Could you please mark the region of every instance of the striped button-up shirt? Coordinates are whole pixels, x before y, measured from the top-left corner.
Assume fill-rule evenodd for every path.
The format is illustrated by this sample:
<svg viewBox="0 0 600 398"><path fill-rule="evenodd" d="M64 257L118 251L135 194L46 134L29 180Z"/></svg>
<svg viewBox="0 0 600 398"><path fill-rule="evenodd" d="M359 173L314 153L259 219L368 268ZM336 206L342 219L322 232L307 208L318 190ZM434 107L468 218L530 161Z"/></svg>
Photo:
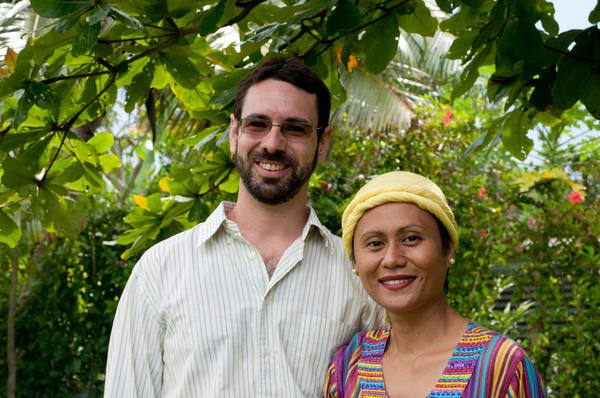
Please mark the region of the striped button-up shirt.
<svg viewBox="0 0 600 398"><path fill-rule="evenodd" d="M222 203L205 222L158 244L144 254L133 270L119 303L111 335L105 389L105 397L314 397L323 395L327 367L336 349L359 331L380 327L381 311L364 291L358 278L351 273L351 265L342 251L340 238L332 234L319 221L312 208L301 236L283 254L271 279L259 252L241 234L237 224L227 219Z"/></svg>

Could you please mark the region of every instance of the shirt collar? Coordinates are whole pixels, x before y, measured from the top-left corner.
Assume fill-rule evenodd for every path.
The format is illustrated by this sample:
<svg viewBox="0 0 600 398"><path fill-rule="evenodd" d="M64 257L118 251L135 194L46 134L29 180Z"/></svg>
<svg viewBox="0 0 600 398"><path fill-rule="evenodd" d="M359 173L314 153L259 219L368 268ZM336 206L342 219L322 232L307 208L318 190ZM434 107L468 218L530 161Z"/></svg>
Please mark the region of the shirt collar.
<svg viewBox="0 0 600 398"><path fill-rule="evenodd" d="M217 208L212 213L204 222L204 227L198 230L198 239L197 246L199 247L211 238L222 226L228 220L226 216L226 207L234 207L236 203L226 202L221 202ZM309 212L309 218L303 229L301 237L303 242L313 229L317 230L325 242L325 246L329 248L332 252L334 249L333 234L323 225L322 225L313 208L307 205L307 209Z"/></svg>

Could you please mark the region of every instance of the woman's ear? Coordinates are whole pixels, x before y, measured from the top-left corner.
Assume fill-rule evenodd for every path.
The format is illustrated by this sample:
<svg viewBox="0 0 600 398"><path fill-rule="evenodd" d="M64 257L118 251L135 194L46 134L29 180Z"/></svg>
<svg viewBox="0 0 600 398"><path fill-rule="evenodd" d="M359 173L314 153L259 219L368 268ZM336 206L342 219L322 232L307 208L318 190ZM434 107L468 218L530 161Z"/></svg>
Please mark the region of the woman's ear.
<svg viewBox="0 0 600 398"><path fill-rule="evenodd" d="M446 255L447 263L447 268L448 268L455 263L455 250L453 245L450 241Z"/></svg>

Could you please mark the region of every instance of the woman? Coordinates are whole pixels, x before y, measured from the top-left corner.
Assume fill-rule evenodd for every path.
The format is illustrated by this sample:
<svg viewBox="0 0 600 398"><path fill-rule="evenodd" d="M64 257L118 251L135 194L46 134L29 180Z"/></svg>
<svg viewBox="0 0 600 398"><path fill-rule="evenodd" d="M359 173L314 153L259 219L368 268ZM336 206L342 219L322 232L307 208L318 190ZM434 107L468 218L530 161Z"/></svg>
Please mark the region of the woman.
<svg viewBox="0 0 600 398"><path fill-rule="evenodd" d="M391 172L377 177L365 185L346 208L342 220L344 250L353 263L353 271L360 279L368 294L386 310L391 326L382 330L359 333L336 353L328 371L325 397L486 397L545 397L546 393L538 373L521 347L509 338L479 326L463 317L450 307L445 296L447 271L454 262L455 250L458 245L457 225L443 193L437 185L425 177L407 172Z"/></svg>

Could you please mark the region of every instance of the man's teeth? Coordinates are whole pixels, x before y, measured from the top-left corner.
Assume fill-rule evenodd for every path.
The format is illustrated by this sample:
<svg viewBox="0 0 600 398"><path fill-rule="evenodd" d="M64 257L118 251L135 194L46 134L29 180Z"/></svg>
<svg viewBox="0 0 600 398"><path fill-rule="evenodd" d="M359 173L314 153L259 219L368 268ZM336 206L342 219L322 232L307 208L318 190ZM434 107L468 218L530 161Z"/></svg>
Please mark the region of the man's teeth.
<svg viewBox="0 0 600 398"><path fill-rule="evenodd" d="M387 285L394 284L399 284L406 283L415 279L414 277L411 278L394 280L390 280L384 281L382 283Z"/></svg>
<svg viewBox="0 0 600 398"><path fill-rule="evenodd" d="M286 167L285 166L280 164L261 163L260 163L259 162L260 167L270 171L277 171L282 169Z"/></svg>

